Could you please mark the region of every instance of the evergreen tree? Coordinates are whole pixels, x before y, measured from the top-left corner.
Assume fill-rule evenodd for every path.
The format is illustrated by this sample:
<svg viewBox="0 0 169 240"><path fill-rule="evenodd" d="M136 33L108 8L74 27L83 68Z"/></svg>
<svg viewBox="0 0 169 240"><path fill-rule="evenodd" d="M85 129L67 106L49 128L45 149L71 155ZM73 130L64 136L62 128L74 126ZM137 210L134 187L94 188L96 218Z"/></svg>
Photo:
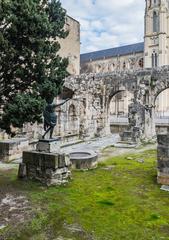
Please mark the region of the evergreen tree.
<svg viewBox="0 0 169 240"><path fill-rule="evenodd" d="M0 107L3 108L3 113L1 116L1 128L5 128L9 134L11 124L15 127L22 127L24 123L29 122L33 123L36 121L40 121L44 105L45 100L54 98L59 92L63 84L63 80L68 74L67 70L68 63L68 59L62 59L58 54L60 47L58 40L60 38L66 38L68 32L64 29L66 18L66 12L62 7L60 2L56 0L0 0Z"/></svg>

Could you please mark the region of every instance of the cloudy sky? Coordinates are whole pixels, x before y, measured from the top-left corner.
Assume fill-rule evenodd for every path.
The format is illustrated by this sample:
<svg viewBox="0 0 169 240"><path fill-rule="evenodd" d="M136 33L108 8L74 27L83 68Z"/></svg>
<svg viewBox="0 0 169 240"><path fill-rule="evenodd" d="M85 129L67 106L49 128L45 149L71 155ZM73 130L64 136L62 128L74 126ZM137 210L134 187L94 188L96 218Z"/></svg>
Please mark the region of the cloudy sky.
<svg viewBox="0 0 169 240"><path fill-rule="evenodd" d="M81 25L81 53L89 52L129 44L143 41L144 23L144 16L145 0L61 0L62 6L66 9L68 14L79 21Z"/></svg>

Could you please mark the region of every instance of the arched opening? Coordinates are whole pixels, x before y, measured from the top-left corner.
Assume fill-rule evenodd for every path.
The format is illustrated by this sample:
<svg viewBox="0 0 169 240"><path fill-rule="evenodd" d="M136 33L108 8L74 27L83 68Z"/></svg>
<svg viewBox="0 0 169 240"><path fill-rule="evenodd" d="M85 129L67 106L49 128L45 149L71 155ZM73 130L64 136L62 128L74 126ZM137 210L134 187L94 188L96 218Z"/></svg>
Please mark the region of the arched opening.
<svg viewBox="0 0 169 240"><path fill-rule="evenodd" d="M153 50L152 57L152 66L153 68L158 66L158 56L156 52L154 51Z"/></svg>
<svg viewBox="0 0 169 240"><path fill-rule="evenodd" d="M156 116L163 117L163 116L165 117L169 117L169 88L166 89L161 92L160 93L156 98L155 103L156 109L155 107L156 112Z"/></svg>
<svg viewBox="0 0 169 240"><path fill-rule="evenodd" d="M110 98L109 109L110 126L112 134L113 133L120 133L124 131L127 128L128 124L128 107L132 102L132 100L134 97L133 93L132 93L128 91L122 90L117 92Z"/></svg>
<svg viewBox="0 0 169 240"><path fill-rule="evenodd" d="M102 71L102 67L101 64L96 64L95 67L95 71L96 73L100 73Z"/></svg>
<svg viewBox="0 0 169 240"><path fill-rule="evenodd" d="M153 32L159 32L159 17L157 12L155 10L153 13Z"/></svg>
<svg viewBox="0 0 169 240"><path fill-rule="evenodd" d="M169 88L166 89L160 92L158 96L156 97L155 102L155 118L156 128L158 133L166 130L169 125Z"/></svg>
<svg viewBox="0 0 169 240"><path fill-rule="evenodd" d="M109 63L108 68L108 72L111 72L115 70L115 63Z"/></svg>
<svg viewBox="0 0 169 240"><path fill-rule="evenodd" d="M127 69L126 68L126 62L124 60L123 65L123 70Z"/></svg>
<svg viewBox="0 0 169 240"><path fill-rule="evenodd" d="M139 68L143 69L144 65L144 59L142 58L140 58L138 62L138 64Z"/></svg>
<svg viewBox="0 0 169 240"><path fill-rule="evenodd" d="M69 107L68 112L68 134L73 134L77 133L78 129L78 127L77 116L75 107L72 103Z"/></svg>

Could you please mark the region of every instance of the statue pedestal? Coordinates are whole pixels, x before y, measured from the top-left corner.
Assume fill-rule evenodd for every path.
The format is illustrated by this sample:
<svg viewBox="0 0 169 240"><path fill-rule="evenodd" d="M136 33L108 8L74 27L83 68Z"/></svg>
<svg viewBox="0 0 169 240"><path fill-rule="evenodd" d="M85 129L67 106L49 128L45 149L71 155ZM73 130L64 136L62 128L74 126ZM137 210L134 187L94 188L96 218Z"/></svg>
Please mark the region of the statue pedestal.
<svg viewBox="0 0 169 240"><path fill-rule="evenodd" d="M157 136L158 144L157 156L158 168L158 173L157 180L159 184L165 185L169 185L169 134L160 134Z"/></svg>
<svg viewBox="0 0 169 240"><path fill-rule="evenodd" d="M71 173L69 169L70 167L70 160L69 155L64 154L60 153L58 139L56 140L51 139L53 140L40 140L37 145L37 150L35 151L24 151L23 154L23 160L21 164L20 165L18 173L18 177L22 179L32 180L36 180L48 186L55 185L60 185L68 182L69 177L70 179Z"/></svg>

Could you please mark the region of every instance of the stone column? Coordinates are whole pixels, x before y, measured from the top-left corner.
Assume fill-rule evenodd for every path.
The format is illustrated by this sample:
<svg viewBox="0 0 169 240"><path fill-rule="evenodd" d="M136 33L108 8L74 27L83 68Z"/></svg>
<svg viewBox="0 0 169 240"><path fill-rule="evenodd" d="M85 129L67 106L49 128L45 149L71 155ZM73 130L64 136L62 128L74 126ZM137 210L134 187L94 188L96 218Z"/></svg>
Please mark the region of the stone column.
<svg viewBox="0 0 169 240"><path fill-rule="evenodd" d="M104 86L103 90L102 94L103 93L102 99L101 114L101 118L100 127L101 131L99 133L101 137L104 136L110 135L111 134L110 127L110 118L109 103L110 105L109 99L109 95L108 95L106 90L106 86Z"/></svg>
<svg viewBox="0 0 169 240"><path fill-rule="evenodd" d="M156 138L155 120L155 108L151 106L152 107L147 107L145 110L145 116L144 135L145 139L151 140Z"/></svg>
<svg viewBox="0 0 169 240"><path fill-rule="evenodd" d="M169 132L165 134L159 134L157 137L158 142L157 157L158 169L157 180L159 184L168 185L169 185Z"/></svg>

